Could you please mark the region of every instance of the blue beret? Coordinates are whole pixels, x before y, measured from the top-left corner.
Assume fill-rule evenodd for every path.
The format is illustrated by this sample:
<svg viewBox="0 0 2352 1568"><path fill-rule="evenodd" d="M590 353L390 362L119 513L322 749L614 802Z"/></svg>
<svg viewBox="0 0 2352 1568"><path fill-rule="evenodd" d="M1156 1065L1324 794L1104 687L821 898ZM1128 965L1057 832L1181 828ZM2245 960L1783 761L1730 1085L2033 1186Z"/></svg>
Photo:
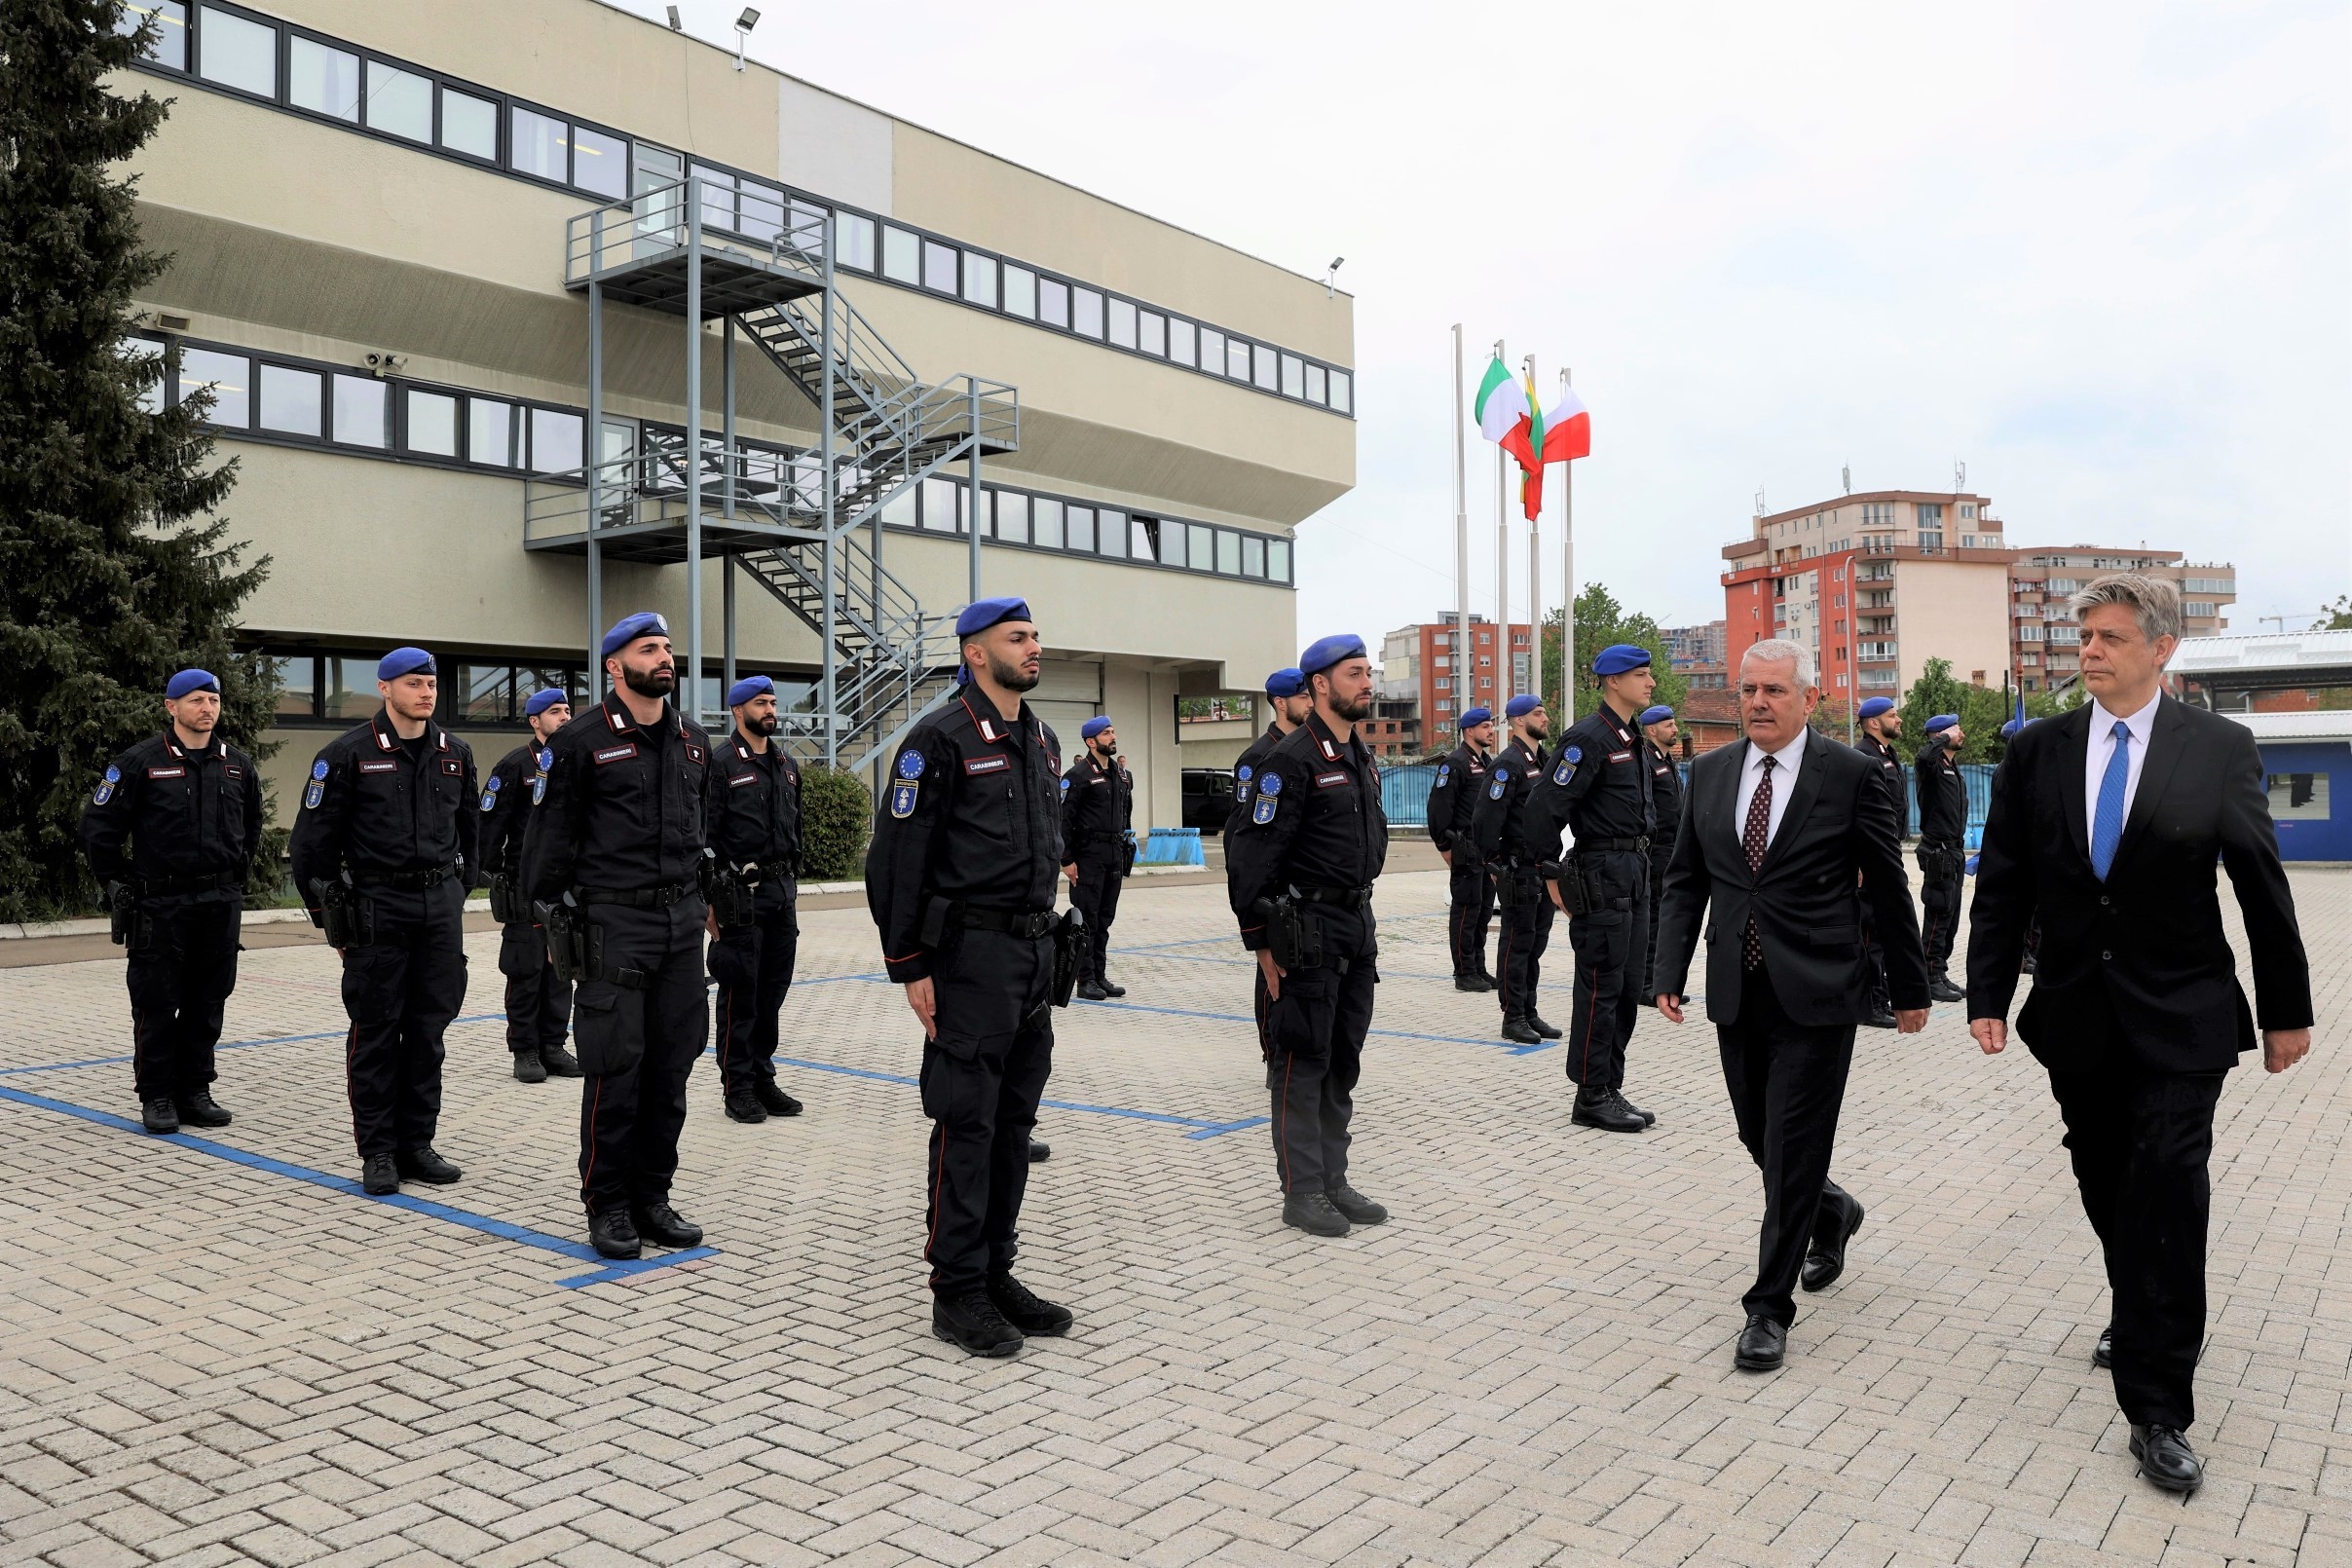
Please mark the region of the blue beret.
<svg viewBox="0 0 2352 1568"><path fill-rule="evenodd" d="M1467 710L1460 715L1459 727L1464 729L1490 723L1493 718L1492 710L1483 706L1477 706Z"/></svg>
<svg viewBox="0 0 2352 1568"><path fill-rule="evenodd" d="M1506 706L1507 717L1516 719L1524 716L1538 707L1542 706L1542 697L1532 693L1523 693L1510 699Z"/></svg>
<svg viewBox="0 0 2352 1568"><path fill-rule="evenodd" d="M955 624L956 635L960 638L968 638L1007 620L1034 620L1024 598L1007 596L975 601L960 614Z"/></svg>
<svg viewBox="0 0 2352 1568"><path fill-rule="evenodd" d="M569 705L570 699L567 691L561 689L549 688L535 692L527 699L524 710L526 718L536 718L550 707L557 705Z"/></svg>
<svg viewBox="0 0 2352 1568"><path fill-rule="evenodd" d="M437 673L433 657L428 651L414 647L403 647L392 650L383 656L378 665L377 680L388 682L409 674L419 673L431 675Z"/></svg>
<svg viewBox="0 0 2352 1568"><path fill-rule="evenodd" d="M1676 717L1670 706L1662 704L1656 704L1642 711L1637 720L1640 725L1645 727Z"/></svg>
<svg viewBox="0 0 2352 1568"><path fill-rule="evenodd" d="M1862 701L1857 710L1857 718L1864 720L1875 718L1893 711L1895 707L1894 699L1884 696L1875 696Z"/></svg>
<svg viewBox="0 0 2352 1568"><path fill-rule="evenodd" d="M739 680L730 687L726 695L725 706L731 708L741 705L762 694L773 694L773 681L765 675L752 675Z"/></svg>
<svg viewBox="0 0 2352 1568"><path fill-rule="evenodd" d="M1365 644L1361 637L1349 633L1321 638L1304 651L1296 667L1305 675L1321 673L1349 658L1368 656Z"/></svg>
<svg viewBox="0 0 2352 1568"><path fill-rule="evenodd" d="M1624 673L1652 664L1652 655L1648 650L1637 645L1619 644L1606 647L1596 656L1591 667L1593 675L1605 677Z"/></svg>
<svg viewBox="0 0 2352 1568"><path fill-rule="evenodd" d="M665 617L653 612L639 612L623 617L605 634L600 645L600 657L610 657L636 641L649 636L669 637L670 629Z"/></svg>
<svg viewBox="0 0 2352 1568"><path fill-rule="evenodd" d="M1959 716L1955 714L1942 714L1930 718L1925 725L1925 733L1932 735L1938 733L1944 729L1955 727L1960 723Z"/></svg>
<svg viewBox="0 0 2352 1568"><path fill-rule="evenodd" d="M221 689L217 678L207 671L192 668L176 673L168 684L165 694L168 699L176 700L198 691L209 691L218 694Z"/></svg>
<svg viewBox="0 0 2352 1568"><path fill-rule="evenodd" d="M1281 699L1303 694L1307 691L1306 678L1297 667L1288 667L1271 672L1267 677L1263 687L1268 697Z"/></svg>
<svg viewBox="0 0 2352 1568"><path fill-rule="evenodd" d="M1082 724L1080 731L1082 738L1090 740L1112 727L1112 720L1106 716L1097 716L1087 720Z"/></svg>
<svg viewBox="0 0 2352 1568"><path fill-rule="evenodd" d="M2003 738L2013 738L2024 726L2025 721L2012 718L2002 725L1999 732Z"/></svg>

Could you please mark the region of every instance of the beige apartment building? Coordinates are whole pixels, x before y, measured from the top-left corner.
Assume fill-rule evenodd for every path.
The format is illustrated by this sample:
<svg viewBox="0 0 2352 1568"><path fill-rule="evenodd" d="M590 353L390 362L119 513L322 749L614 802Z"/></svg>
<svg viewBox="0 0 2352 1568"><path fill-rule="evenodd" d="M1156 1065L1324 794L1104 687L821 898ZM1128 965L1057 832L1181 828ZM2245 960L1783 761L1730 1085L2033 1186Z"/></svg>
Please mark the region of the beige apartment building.
<svg viewBox="0 0 2352 1568"><path fill-rule="evenodd" d="M406 642L441 657L444 720L492 759L522 738L520 699L544 683L589 691L594 632L631 609L660 609L700 659L699 705L712 720L729 671L776 676L798 751L866 768L945 687L954 613L979 591L1028 597L1052 659L1034 700L1070 746L1085 716L1110 714L1139 784L1138 826L1180 821L1180 768L1229 765L1254 722L1179 725L1179 701L1248 691L1296 656L1297 528L1355 482L1352 301L1306 278L593 0L405 0L394 6L139 0L164 36L123 87L174 99L167 126L134 164L146 239L174 260L141 303L171 398L209 385L222 452L243 469L225 514L272 576L245 608L245 637L281 661L280 797L326 735L374 710L373 659Z"/></svg>
<svg viewBox="0 0 2352 1568"><path fill-rule="evenodd" d="M2183 593L2185 637L2211 637L2225 631L2227 612L2235 600L2234 567L2227 563L2188 563L2180 551L2077 544L2019 547L2010 570L2013 661L2026 691L2063 690L2078 676L2078 629L2067 599L2101 574L2127 571L2172 580Z"/></svg>

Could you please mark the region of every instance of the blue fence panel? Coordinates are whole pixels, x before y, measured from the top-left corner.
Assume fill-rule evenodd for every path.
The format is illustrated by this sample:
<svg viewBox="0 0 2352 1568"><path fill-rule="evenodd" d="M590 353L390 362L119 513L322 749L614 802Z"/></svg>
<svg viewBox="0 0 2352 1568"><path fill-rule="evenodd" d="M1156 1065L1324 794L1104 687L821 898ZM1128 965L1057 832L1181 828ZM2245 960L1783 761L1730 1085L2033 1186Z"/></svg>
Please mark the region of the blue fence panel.
<svg viewBox="0 0 2352 1568"><path fill-rule="evenodd" d="M1428 801L1435 784L1437 767L1431 765L1416 764L1386 767L1381 770L1382 805L1385 816L1392 826L1425 827L1428 821Z"/></svg>

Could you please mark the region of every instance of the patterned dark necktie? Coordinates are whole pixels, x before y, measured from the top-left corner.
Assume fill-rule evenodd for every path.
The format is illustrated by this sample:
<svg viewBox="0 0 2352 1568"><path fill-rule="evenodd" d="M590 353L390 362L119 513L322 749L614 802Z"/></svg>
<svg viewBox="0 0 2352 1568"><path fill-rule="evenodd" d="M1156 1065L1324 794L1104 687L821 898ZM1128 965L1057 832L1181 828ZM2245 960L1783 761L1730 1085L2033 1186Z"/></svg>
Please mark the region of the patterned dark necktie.
<svg viewBox="0 0 2352 1568"><path fill-rule="evenodd" d="M1742 844L1751 874L1760 872L1768 847L1773 789L1773 772L1776 759L1767 754L1761 760L1761 775L1751 800L1743 828ZM1745 967L1751 970L1762 967L1763 955L1759 931L1752 913L1744 930L1742 954Z"/></svg>

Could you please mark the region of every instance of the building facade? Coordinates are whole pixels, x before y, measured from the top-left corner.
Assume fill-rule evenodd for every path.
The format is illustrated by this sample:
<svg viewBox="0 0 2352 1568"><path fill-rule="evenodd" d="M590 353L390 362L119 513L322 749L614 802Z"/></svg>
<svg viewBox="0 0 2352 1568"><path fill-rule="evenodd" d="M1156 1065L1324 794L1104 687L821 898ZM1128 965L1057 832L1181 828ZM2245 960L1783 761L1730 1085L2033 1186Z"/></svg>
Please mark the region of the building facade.
<svg viewBox="0 0 2352 1568"><path fill-rule="evenodd" d="M588 694L594 624L639 607L664 611L706 716L731 670L776 676L797 750L866 767L944 688L954 612L971 597L976 525L979 592L1027 595L1050 657L1033 701L1069 743L1085 716L1113 716L1139 784L1139 825L1180 821L1180 768L1228 765L1249 732L1179 739L1178 698L1252 689L1295 654L1296 528L1354 484L1353 301L1308 279L1158 220L593 0L411 0L390 7L143 1L163 39L118 88L174 99L167 125L133 163L145 240L173 262L139 303L168 398L209 388L220 450L243 469L224 515L272 575L244 608L246 640L278 656L286 687L271 777L282 799L324 735L374 711L373 658L395 643L429 646L444 660L442 719L492 758L521 739L520 697L549 682Z"/></svg>
<svg viewBox="0 0 2352 1568"><path fill-rule="evenodd" d="M1727 621L1721 619L1699 625L1661 629L1670 667L1685 678L1692 691L1728 686L1727 642Z"/></svg>
<svg viewBox="0 0 2352 1568"><path fill-rule="evenodd" d="M2184 637L2213 637L2226 630L2226 616L2235 599L2234 567L2227 563L2186 563L2181 551L2076 544L2069 546L2032 546L2016 549L2010 571L2012 662L2020 684L2029 691L2065 689L2079 675L2078 629L2068 597L2103 574L2132 572L2172 581L2183 591Z"/></svg>
<svg viewBox="0 0 2352 1568"><path fill-rule="evenodd" d="M1461 635L1459 612L1447 612L1437 620L1394 629L1383 638L1379 699L1416 704L1423 751L1450 749L1456 737L1455 722L1461 712L1475 706L1492 707L1499 716L1510 695L1534 689L1538 672L1533 663L1531 632L1526 622L1509 626L1507 646L1503 629L1483 616L1472 615L1467 636Z"/></svg>

